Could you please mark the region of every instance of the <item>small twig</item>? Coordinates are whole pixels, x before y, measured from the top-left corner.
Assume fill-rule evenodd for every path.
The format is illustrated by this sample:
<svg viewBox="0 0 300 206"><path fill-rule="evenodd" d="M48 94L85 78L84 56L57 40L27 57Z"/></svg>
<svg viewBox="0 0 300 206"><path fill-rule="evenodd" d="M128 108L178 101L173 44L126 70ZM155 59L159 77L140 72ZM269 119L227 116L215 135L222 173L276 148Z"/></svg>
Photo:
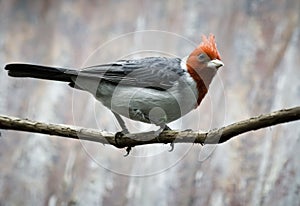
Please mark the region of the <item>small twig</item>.
<svg viewBox="0 0 300 206"><path fill-rule="evenodd" d="M129 147L133 147L138 145L142 145L158 143L189 143L212 144L217 144L225 142L234 137L243 133L275 125L298 120L300 119L300 107L293 107L295 108L285 109L267 114L254 117L243 121L237 122L227 126L204 133L200 133L193 131L164 131L159 136L159 142L154 132L139 133L133 134L127 134L117 141L116 143L114 134L98 130L67 125L53 124L43 123L21 118L0 115L0 129L12 130L46 134L59 136L67 138L86 140L113 145L119 148Z"/></svg>

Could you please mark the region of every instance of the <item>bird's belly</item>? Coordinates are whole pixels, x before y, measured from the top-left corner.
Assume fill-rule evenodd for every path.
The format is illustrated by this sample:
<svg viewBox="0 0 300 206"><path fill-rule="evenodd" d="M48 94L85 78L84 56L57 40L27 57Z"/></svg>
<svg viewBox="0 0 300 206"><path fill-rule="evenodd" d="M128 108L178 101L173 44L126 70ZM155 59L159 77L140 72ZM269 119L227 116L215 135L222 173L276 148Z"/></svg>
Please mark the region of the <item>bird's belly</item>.
<svg viewBox="0 0 300 206"><path fill-rule="evenodd" d="M160 122L164 122L166 123L171 122L179 118L194 109L197 104L196 87L186 85L183 87L179 85L170 89L165 91L149 88L129 87L120 85L113 88L107 85L99 87L96 97L99 100L107 107L113 111L126 117L131 119L148 123L153 123L157 124Z"/></svg>

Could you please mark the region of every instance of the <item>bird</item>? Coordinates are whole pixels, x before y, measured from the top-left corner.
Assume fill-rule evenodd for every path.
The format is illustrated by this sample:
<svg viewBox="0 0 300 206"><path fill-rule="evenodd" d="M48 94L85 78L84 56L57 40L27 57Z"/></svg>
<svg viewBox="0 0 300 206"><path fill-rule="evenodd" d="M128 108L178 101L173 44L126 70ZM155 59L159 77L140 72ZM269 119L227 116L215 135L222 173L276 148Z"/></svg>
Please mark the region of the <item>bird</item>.
<svg viewBox="0 0 300 206"><path fill-rule="evenodd" d="M5 65L5 70L8 70L8 75L12 77L26 77L66 82L73 88L89 92L106 107L111 110L118 122L122 130L116 134L116 138L129 133L122 116L134 120L159 126L158 133L170 129L167 124L180 118L198 107L208 91L209 86L220 67L224 66L217 48L214 34L208 36L202 35L202 40L198 46L187 56L183 58L175 57L147 57L136 59L124 59L109 63L101 64L79 69L75 69L40 65L25 63L10 63ZM127 152L132 148L127 148Z"/></svg>

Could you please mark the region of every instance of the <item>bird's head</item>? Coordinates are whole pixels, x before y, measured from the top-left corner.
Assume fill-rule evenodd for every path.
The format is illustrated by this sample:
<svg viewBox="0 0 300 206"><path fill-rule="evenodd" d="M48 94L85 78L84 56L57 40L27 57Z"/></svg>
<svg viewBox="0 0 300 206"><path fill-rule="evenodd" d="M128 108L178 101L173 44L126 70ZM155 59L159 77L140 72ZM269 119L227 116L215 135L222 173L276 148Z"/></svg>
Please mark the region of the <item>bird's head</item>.
<svg viewBox="0 0 300 206"><path fill-rule="evenodd" d="M214 35L210 34L207 38L204 34L202 37L202 41L199 45L188 57L186 63L188 71L195 80L198 81L202 80L207 88L215 74L218 69L222 66L224 66L219 53L217 49Z"/></svg>

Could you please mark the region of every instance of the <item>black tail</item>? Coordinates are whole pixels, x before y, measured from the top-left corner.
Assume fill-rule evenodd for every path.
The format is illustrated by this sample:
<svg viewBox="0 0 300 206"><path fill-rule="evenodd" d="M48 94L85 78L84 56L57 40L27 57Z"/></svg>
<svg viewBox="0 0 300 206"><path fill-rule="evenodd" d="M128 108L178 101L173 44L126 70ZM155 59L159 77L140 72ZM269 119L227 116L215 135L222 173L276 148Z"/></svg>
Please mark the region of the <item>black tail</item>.
<svg viewBox="0 0 300 206"><path fill-rule="evenodd" d="M69 82L73 82L71 77L76 78L78 74L78 71L70 69L51 67L38 65L26 64L17 63L15 64L7 64L5 67L6 70L8 70L8 75L14 77L28 77L42 79L60 81Z"/></svg>

